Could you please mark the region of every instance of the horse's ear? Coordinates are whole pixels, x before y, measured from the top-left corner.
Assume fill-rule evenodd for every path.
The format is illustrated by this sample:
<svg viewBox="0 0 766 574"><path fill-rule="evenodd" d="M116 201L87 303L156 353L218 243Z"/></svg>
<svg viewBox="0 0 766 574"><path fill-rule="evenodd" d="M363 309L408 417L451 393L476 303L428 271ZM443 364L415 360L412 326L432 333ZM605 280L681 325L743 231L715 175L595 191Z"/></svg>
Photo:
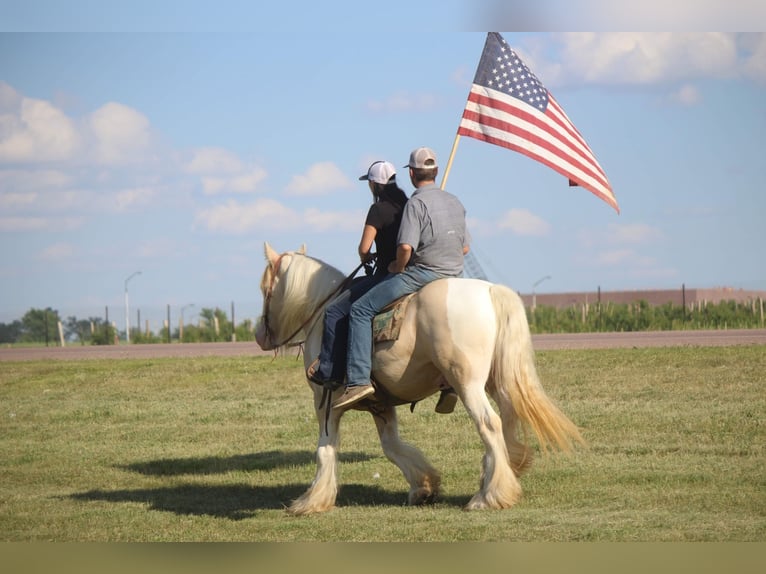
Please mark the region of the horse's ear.
<svg viewBox="0 0 766 574"><path fill-rule="evenodd" d="M264 248L265 256L268 262L273 266L279 258L279 254L272 248L268 242L264 242Z"/></svg>
<svg viewBox="0 0 766 574"><path fill-rule="evenodd" d="M297 252L302 255L305 255L306 253L306 243L302 244L300 248Z"/></svg>

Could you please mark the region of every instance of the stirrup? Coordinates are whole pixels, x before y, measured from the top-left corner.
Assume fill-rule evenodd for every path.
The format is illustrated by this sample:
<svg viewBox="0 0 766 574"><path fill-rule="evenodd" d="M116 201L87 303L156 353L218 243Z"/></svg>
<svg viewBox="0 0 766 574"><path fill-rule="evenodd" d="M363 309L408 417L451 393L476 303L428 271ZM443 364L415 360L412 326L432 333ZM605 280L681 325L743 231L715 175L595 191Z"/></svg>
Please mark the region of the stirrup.
<svg viewBox="0 0 766 574"><path fill-rule="evenodd" d="M317 372L320 365L320 361L318 356L309 366L306 370L306 376L309 381L324 387L325 382L317 377Z"/></svg>

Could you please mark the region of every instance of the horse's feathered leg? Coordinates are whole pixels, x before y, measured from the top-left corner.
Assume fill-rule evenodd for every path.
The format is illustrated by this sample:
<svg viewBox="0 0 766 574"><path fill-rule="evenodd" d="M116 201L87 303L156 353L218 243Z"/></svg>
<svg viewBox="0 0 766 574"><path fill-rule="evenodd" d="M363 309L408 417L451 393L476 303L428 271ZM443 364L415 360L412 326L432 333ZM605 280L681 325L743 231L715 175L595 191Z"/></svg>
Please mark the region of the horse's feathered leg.
<svg viewBox="0 0 766 574"><path fill-rule="evenodd" d="M334 411L331 407L331 401L325 400L322 405L322 392L321 387L314 386L316 417L319 424L319 439L316 454L316 460L317 468L314 480L306 492L293 502L287 510L291 514L304 515L322 512L332 509L335 505L338 489L338 450L340 439L339 425L342 412Z"/></svg>
<svg viewBox="0 0 766 574"><path fill-rule="evenodd" d="M501 419L493 409L485 392L483 382L463 386L461 398L467 411L474 422L486 449L482 464L482 472L479 490L466 505L465 510L473 510L489 508L497 509L508 508L517 502L521 494L521 486L516 475L511 467L504 438Z"/></svg>
<svg viewBox="0 0 766 574"><path fill-rule="evenodd" d="M376 412L374 419L384 453L389 460L399 467L410 487L407 504L416 505L433 502L440 491L441 478L439 473L428 461L420 450L401 440L398 430L398 422L395 408L389 406L383 411Z"/></svg>
<svg viewBox="0 0 766 574"><path fill-rule="evenodd" d="M519 433L526 431L521 427L521 422L511 402L507 400L503 400L499 394L492 380L490 380L486 387L489 394L498 406L501 416L505 441L511 466L517 476L521 476L532 464L534 457L532 449L519 439ZM527 438L525 434L523 438Z"/></svg>

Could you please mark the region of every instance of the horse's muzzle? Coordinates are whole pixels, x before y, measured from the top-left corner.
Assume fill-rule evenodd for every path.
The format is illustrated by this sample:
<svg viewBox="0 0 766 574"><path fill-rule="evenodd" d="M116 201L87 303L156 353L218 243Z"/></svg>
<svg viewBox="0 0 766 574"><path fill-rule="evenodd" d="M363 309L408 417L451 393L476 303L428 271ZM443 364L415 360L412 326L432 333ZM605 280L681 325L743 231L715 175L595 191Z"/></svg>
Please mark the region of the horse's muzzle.
<svg viewBox="0 0 766 574"><path fill-rule="evenodd" d="M267 330L264 323L262 319L260 319L256 327L255 335L256 341L263 351L268 351L274 349L272 338L269 336L270 334L269 330Z"/></svg>

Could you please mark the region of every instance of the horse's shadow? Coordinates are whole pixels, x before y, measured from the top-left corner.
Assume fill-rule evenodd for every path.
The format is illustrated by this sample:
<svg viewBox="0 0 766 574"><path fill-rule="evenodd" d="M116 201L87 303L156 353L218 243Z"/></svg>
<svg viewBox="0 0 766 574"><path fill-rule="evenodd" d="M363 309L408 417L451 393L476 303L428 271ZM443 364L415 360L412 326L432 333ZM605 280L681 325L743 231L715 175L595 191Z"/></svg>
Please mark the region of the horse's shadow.
<svg viewBox="0 0 766 574"><path fill-rule="evenodd" d="M95 490L72 494L70 498L78 501L121 503L139 503L147 505L150 510L170 512L181 515L209 516L237 520L253 517L260 511L284 508L293 499L300 495L305 489L305 485L294 484L278 486L222 485L183 484L175 486L140 489L110 490Z"/></svg>
<svg viewBox="0 0 766 574"><path fill-rule="evenodd" d="M143 489L97 490L71 494L68 498L79 501L146 504L149 509L170 512L181 515L195 515L240 520L256 516L259 512L286 508L307 489L307 484L290 484L263 486L246 484L220 485L188 483ZM314 461L314 453L306 451L288 452L271 451L262 453L221 457L163 459L129 464L119 468L150 476L209 475L239 470L243 471L268 470L280 467L309 464ZM402 506L406 504L407 491L388 491L376 486L357 484L341 485L337 501L338 506ZM372 456L362 453L344 453L339 456L341 461L351 462L369 460Z"/></svg>
<svg viewBox="0 0 766 574"><path fill-rule="evenodd" d="M316 458L314 452L306 451L285 452L273 450L273 451L223 457L214 456L197 458L169 458L128 464L118 467L126 470L149 476L209 475L218 474L234 471L267 471L281 467L300 466L312 464ZM358 452L340 453L339 458L340 462L356 462L368 460L373 457L367 454Z"/></svg>

